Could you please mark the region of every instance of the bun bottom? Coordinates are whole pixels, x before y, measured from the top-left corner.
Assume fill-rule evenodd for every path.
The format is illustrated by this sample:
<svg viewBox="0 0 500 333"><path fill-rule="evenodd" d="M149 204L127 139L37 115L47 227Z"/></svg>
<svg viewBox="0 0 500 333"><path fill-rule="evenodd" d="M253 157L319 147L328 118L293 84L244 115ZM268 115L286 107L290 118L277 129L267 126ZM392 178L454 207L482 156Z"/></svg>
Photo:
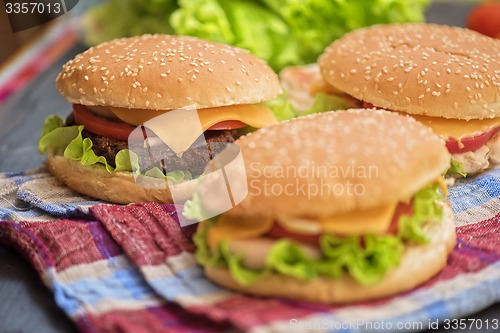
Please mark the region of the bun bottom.
<svg viewBox="0 0 500 333"><path fill-rule="evenodd" d="M446 205L442 223L431 224L426 228L426 232L429 236L430 240L428 244L407 246L401 258L400 265L388 273L382 281L374 285L364 286L355 281L352 277L345 275L339 279L319 278L312 281L303 281L290 277L277 274L268 274L256 283L245 286L238 284L231 276L227 269L215 267L205 267L205 273L208 278L221 285L230 289L254 295L278 297L326 304L335 303L349 303L377 299L413 289L428 280L440 271L446 264L448 255L452 252L456 241L455 225L451 209Z"/></svg>
<svg viewBox="0 0 500 333"><path fill-rule="evenodd" d="M131 172L123 172L109 173L103 167L97 166L84 166L80 162L68 159L60 155L54 155L49 152L48 159L46 165L50 173L52 174L68 187L77 192L91 197L118 204L125 204L143 202L173 203L172 196L166 182L164 189L149 189L137 184ZM194 189L194 182L188 182L181 184L180 189L176 194L176 203L187 200L191 196ZM149 177L145 177L145 180L155 181L156 179Z"/></svg>

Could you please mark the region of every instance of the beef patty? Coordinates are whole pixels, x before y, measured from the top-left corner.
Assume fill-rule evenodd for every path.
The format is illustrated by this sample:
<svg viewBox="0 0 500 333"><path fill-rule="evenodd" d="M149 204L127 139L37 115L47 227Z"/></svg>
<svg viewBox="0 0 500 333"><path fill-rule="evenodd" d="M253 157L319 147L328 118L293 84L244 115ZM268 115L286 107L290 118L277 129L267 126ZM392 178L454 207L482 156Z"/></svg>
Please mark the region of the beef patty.
<svg viewBox="0 0 500 333"><path fill-rule="evenodd" d="M209 161L226 147L228 143L234 142L240 135L236 130L219 130L215 131L205 131L205 140L199 140L192 146L180 157L164 143L155 144L154 146L141 149L133 149L139 158L139 163L143 172L156 166L168 172L177 170L190 171L194 177L200 175ZM120 150L128 148L128 142L107 137L95 134L84 130L81 135L92 140L94 153L99 156L104 156L109 164L115 166L115 156ZM163 163L157 158L161 157Z"/></svg>

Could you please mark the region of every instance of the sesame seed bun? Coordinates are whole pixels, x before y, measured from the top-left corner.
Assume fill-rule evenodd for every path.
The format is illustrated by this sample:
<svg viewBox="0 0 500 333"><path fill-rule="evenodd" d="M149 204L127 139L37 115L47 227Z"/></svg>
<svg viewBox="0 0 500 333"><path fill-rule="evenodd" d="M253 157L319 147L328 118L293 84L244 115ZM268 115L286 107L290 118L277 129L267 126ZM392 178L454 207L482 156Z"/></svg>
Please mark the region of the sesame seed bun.
<svg viewBox="0 0 500 333"><path fill-rule="evenodd" d="M382 110L353 110L322 113L290 120L257 131L243 137L235 142L241 149L246 171L246 177L230 176L234 180L247 182L248 194L243 201L225 214L237 216L288 217L325 217L361 209L367 209L408 199L418 191L438 178L450 166L450 156L441 138L434 134L432 130L408 116ZM202 188L199 197L208 199L203 204L208 210L214 201L211 193L204 193ZM236 183L232 183L231 188L242 188Z"/></svg>
<svg viewBox="0 0 500 333"><path fill-rule="evenodd" d="M388 24L374 26L354 31L331 44L318 61L325 80L334 87L361 100L371 103L382 108L414 114L465 120L500 117L500 41L467 29L429 24Z"/></svg>
<svg viewBox="0 0 500 333"><path fill-rule="evenodd" d="M79 193L95 198L109 202L121 204L125 204L141 202L149 202L172 203L173 199L167 184L165 184L165 189L148 189L137 184L131 172L124 172L108 173L104 167L99 165L89 166L84 166L80 162L68 159L63 156L54 154L49 151L48 159L46 163L47 169L69 188ZM187 200L191 196L195 186L194 182L181 183L181 187L177 189L175 198L177 203ZM145 182L150 181L158 181L149 177L144 177Z"/></svg>
<svg viewBox="0 0 500 333"><path fill-rule="evenodd" d="M119 39L101 44L80 54L65 64L56 81L56 85L62 95L71 103L92 106L99 105L135 109L168 110L194 105L198 108L206 108L239 104L253 104L272 99L280 93L279 78L266 63L245 50L226 45L184 36L158 35L145 35L137 37Z"/></svg>
<svg viewBox="0 0 500 333"><path fill-rule="evenodd" d="M349 303L369 300L388 296L415 288L435 275L446 265L447 257L453 250L456 240L455 226L451 209L445 206L442 223L429 223L424 229L430 240L426 245L407 245L401 258L399 266L389 271L382 281L373 285L362 285L355 281L351 276L345 275L337 279L321 277L310 281L304 281L295 278L274 273L265 275L258 282L245 286L241 285L234 280L227 269L213 266L205 266L205 273L208 278L225 287L253 295L281 297L318 303ZM255 251L253 248L248 251Z"/></svg>

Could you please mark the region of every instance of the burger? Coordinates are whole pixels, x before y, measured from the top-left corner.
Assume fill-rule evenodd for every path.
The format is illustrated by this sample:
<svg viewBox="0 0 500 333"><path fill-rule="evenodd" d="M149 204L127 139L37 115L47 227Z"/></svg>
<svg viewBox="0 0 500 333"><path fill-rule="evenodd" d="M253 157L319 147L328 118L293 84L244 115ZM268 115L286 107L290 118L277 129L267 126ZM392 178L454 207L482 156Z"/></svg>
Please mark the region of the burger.
<svg viewBox="0 0 500 333"><path fill-rule="evenodd" d="M201 222L194 237L197 248L196 256L208 278L227 288L254 295L278 297L321 303L346 303L379 298L412 289L431 278L445 265L456 239L452 212L445 198L447 191L441 175L449 166L450 158L443 141L428 128L410 117L380 110L351 109L347 111L328 112L293 119L256 131L237 140L234 144L239 147L245 164L248 194L240 204L220 215ZM184 217L200 220L210 214L211 194L200 188L184 208Z"/></svg>
<svg viewBox="0 0 500 333"><path fill-rule="evenodd" d="M446 146L452 155L453 167L450 171L474 174L500 162L500 41L467 29L429 24L389 24L369 27L349 33L329 46L318 61L323 78L327 85L364 103L365 107L375 107L409 114L432 129L446 140Z"/></svg>
<svg viewBox="0 0 500 333"><path fill-rule="evenodd" d="M56 81L57 88L72 106L72 112L66 120L53 116L46 120L39 143L40 153L48 152L47 169L70 188L85 195L116 203L125 203L149 201L172 202L172 197L167 186L149 188L136 182L137 177L163 179L179 183L195 178L202 173L207 163L214 155L251 128L258 128L274 124L276 120L271 110L262 103L279 95L280 88L277 76L265 62L242 49L185 36L157 35L118 39L101 44L78 55L64 65ZM129 147L132 141L136 143L136 148Z"/></svg>

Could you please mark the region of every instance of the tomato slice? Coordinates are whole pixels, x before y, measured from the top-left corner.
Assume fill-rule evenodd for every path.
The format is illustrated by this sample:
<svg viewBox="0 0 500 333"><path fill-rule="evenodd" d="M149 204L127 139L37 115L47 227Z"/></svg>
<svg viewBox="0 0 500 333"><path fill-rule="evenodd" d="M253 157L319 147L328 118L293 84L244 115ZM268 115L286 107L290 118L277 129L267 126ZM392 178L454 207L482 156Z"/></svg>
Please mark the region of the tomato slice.
<svg viewBox="0 0 500 333"><path fill-rule="evenodd" d="M363 108L370 109L375 108L375 106L371 103L363 101Z"/></svg>
<svg viewBox="0 0 500 333"><path fill-rule="evenodd" d="M100 135L120 140L127 140L132 131L136 128L133 126L124 122L115 121L101 117L88 110L85 106L76 104L73 107L75 120L77 124L83 125L87 131ZM211 126L208 130L229 130L242 128L248 126L248 125L240 121L234 120L227 120Z"/></svg>
<svg viewBox="0 0 500 333"><path fill-rule="evenodd" d="M237 129L242 128L248 126L248 125L240 121L236 120L230 120L226 121L223 121L212 126L207 130L226 130Z"/></svg>
<svg viewBox="0 0 500 333"><path fill-rule="evenodd" d="M321 235L307 235L288 231L282 227L279 223L275 222L271 229L268 233L271 237L276 238L288 238L304 244L319 245L319 240Z"/></svg>
<svg viewBox="0 0 500 333"><path fill-rule="evenodd" d="M469 138L465 138L460 140L462 144L461 146L457 140L450 138L446 141L446 146L451 154L456 154L474 151L485 145L493 135L500 131L500 126L491 130L484 132L479 135Z"/></svg>
<svg viewBox="0 0 500 333"><path fill-rule="evenodd" d="M75 121L76 123L84 126L85 130L100 135L116 139L121 140L127 141L130 134L135 128L135 127L127 123L110 120L96 115L87 109L82 105L74 105L73 108Z"/></svg>
<svg viewBox="0 0 500 333"><path fill-rule="evenodd" d="M487 3L476 6L470 13L467 19L466 26L470 29L486 35L492 37L497 36L500 32L500 3Z"/></svg>
<svg viewBox="0 0 500 333"><path fill-rule="evenodd" d="M402 216L407 215L411 215L413 212L413 204L412 202L408 203L402 203L400 202L396 208L390 225L387 231L386 230L386 234L397 234L397 233L399 229L399 221L401 217Z"/></svg>

